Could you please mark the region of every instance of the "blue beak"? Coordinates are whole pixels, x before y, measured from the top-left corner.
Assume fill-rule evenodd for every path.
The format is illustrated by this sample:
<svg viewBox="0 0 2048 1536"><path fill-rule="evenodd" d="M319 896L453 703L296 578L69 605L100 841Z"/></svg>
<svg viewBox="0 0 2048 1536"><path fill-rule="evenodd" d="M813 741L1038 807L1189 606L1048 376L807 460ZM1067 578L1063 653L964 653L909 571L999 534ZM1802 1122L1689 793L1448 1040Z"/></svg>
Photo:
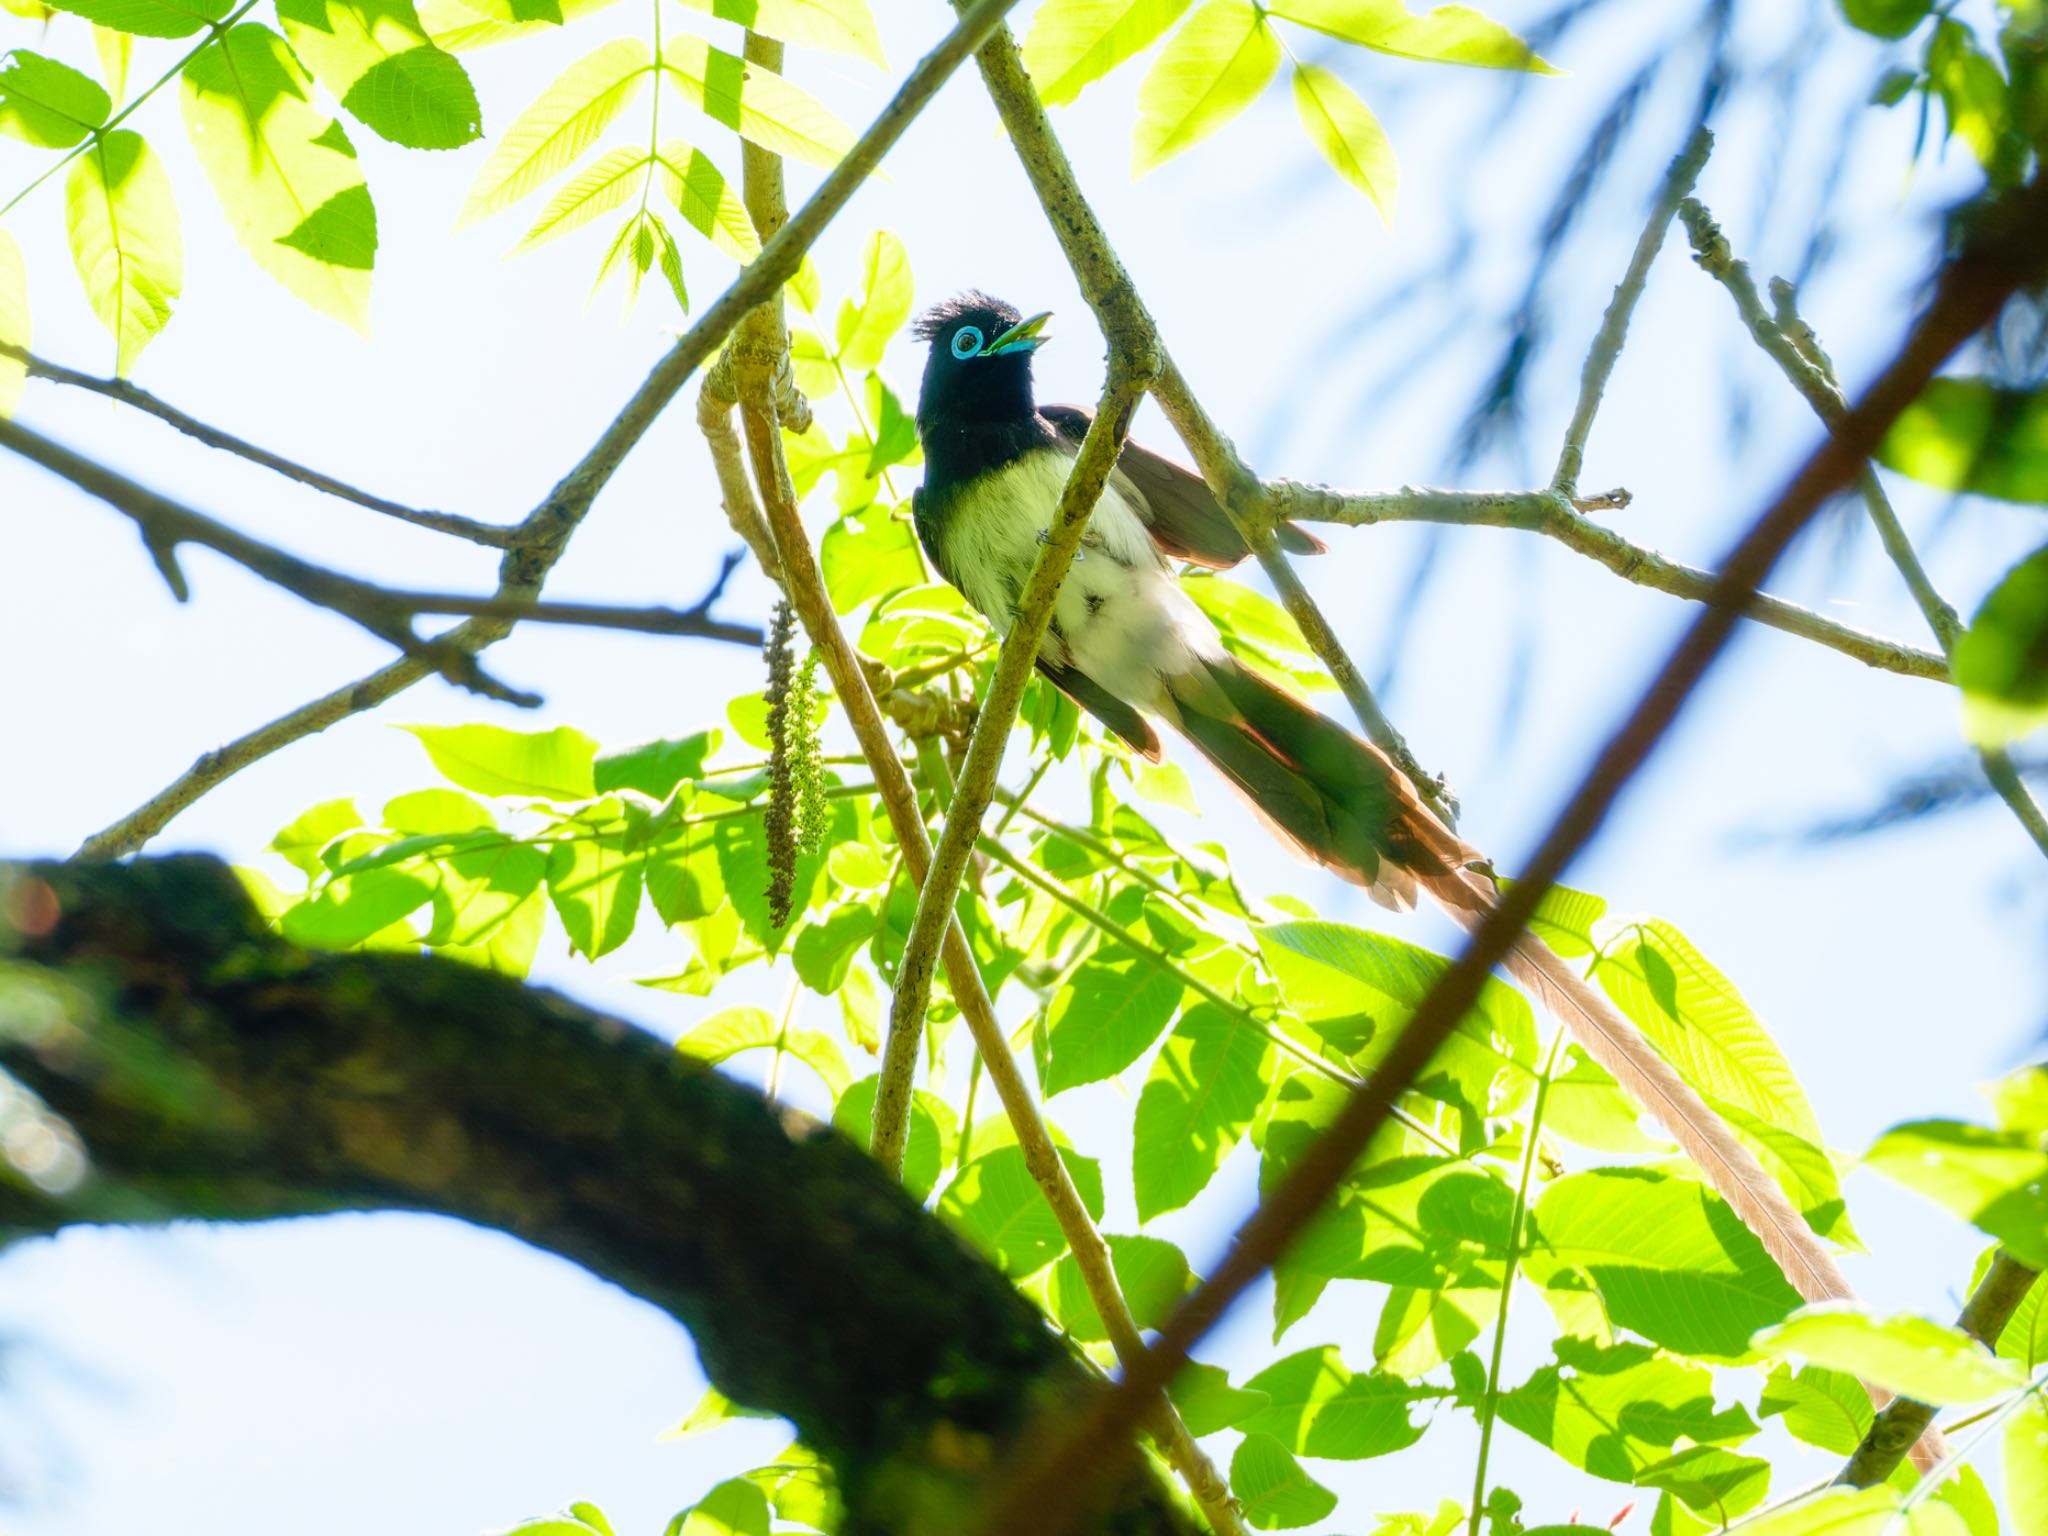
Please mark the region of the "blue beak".
<svg viewBox="0 0 2048 1536"><path fill-rule="evenodd" d="M1032 352L1048 338L1039 334L1052 315L1048 310L1029 317L999 335L985 346L979 355L985 357L1017 352Z"/></svg>

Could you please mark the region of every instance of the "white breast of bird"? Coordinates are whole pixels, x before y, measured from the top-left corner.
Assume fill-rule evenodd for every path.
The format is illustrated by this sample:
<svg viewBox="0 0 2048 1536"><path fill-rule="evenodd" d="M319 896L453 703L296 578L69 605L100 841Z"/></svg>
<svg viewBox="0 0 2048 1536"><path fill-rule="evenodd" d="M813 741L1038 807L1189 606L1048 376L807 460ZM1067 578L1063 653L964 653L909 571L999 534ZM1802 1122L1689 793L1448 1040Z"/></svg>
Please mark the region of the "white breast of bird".
<svg viewBox="0 0 2048 1536"><path fill-rule="evenodd" d="M1070 569L1055 605L1056 634L1049 628L1039 652L1048 662L1077 668L1110 693L1146 711L1168 712L1164 681L1223 653L1215 628L1183 590L1138 516L1139 494L1121 474L1112 475L1093 513L1079 556ZM945 522L947 564L960 575L963 593L1004 634L1014 618L1011 608L1037 558L1074 460L1068 453L1047 449L1032 452L969 483Z"/></svg>

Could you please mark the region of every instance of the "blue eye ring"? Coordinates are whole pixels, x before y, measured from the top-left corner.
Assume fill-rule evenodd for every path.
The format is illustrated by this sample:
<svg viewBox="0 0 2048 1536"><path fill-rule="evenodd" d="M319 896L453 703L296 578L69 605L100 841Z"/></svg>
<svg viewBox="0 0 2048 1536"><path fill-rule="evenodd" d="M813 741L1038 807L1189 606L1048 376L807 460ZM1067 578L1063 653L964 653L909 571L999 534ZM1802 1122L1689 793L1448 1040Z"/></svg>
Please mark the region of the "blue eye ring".
<svg viewBox="0 0 2048 1536"><path fill-rule="evenodd" d="M957 360L965 360L976 355L984 345L983 332L977 327L970 324L962 327L954 334L950 346L951 353Z"/></svg>

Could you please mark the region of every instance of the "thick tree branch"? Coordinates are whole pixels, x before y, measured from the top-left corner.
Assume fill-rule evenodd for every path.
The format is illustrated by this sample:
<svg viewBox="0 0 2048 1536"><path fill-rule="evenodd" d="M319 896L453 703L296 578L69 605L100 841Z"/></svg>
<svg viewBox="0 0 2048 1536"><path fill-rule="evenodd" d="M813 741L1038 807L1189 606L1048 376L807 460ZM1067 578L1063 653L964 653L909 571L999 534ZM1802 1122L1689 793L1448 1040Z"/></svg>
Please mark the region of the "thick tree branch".
<svg viewBox="0 0 2048 1536"><path fill-rule="evenodd" d="M499 599L532 599L600 491L687 379L717 351L743 315L794 276L804 255L965 58L977 48L1016 0L980 0L965 10L958 24L908 75L896 94L802 208L676 343L592 447L513 532L500 570ZM201 757L173 783L122 819L85 841L82 857L117 857L133 852L154 837L171 818L236 772L267 755L389 699L431 673L430 669L409 657L320 697ZM479 651L511 632L512 620L486 617L459 625L438 643Z"/></svg>
<svg viewBox="0 0 2048 1536"><path fill-rule="evenodd" d="M1836 1481L1856 1488L1869 1487L1886 1481L1931 1424L1936 1412L1934 1405L1896 1397L1877 1417ZM2040 1272L2018 1261L2001 1248L1995 1252L1990 1267L1961 1310L1956 1327L1994 1350L2001 1334L2034 1284L2040 1279Z"/></svg>
<svg viewBox="0 0 2048 1536"><path fill-rule="evenodd" d="M1540 899L1599 828L1628 782L1662 738L1731 636L1748 601L1791 542L1830 497L1851 481L1884 433L1953 353L1991 319L2010 294L2048 270L2048 183L2035 182L1983 210L1964 252L1946 267L1931 300L1894 359L1729 553L1707 609L1697 617L1553 823L1528 865L1476 927L1469 944L1423 999L1377 1069L1237 1234L1211 1276L1175 1309L1144 1356L1088 1415L1085 1424L1010 1478L1009 1493L985 1531L1040 1536L1072 1529L1071 1514L1091 1488L1100 1450L1119 1443L1188 1357L1188 1352L1327 1203L1403 1092L1434 1056L1528 922Z"/></svg>
<svg viewBox="0 0 2048 1536"><path fill-rule="evenodd" d="M1773 284L1778 313L1767 313L1745 262L1739 260L1709 212L1697 199L1687 198L1681 209L1698 265L1726 288L1752 337L1802 395L1820 419L1831 427L1841 419L1847 407L1827 356L1811 329L1799 318L1790 284ZM1858 491L1883 545L1944 652L1943 677L1964 627L1955 609L1940 595L1913 547L1873 465L1865 463L1856 478ZM2033 797L2006 751L1988 748L1977 753L1985 776L2044 855L2048 855L2048 815Z"/></svg>
<svg viewBox="0 0 2048 1536"><path fill-rule="evenodd" d="M113 865L0 866L0 994L34 1005L0 1011L0 1066L33 1091L81 1142L90 1166L40 1186L0 1159L0 1239L86 1221L249 1220L357 1209L428 1210L503 1230L582 1265L665 1310L690 1330L711 1380L733 1400L786 1416L837 1474L853 1532L954 1536L974 1523L989 1468L1014 1445L1068 1420L1094 1388L1034 1309L993 1269L837 1132L696 1064L630 1024L456 961L392 954L306 955L270 935L224 864L191 857ZM1192 1536L1170 1490L1131 1454L1098 1530Z"/></svg>
<svg viewBox="0 0 2048 1536"><path fill-rule="evenodd" d="M900 1172L909 1126L910 1089L917 1062L939 944L993 795L1002 759L1057 598L1106 481L1123 449L1131 417L1144 387L1142 369L1113 354L1102 398L1065 485L1036 560L1017 603L980 708L932 864L921 885L916 911L897 973L874 1113L872 1151L885 1167Z"/></svg>
<svg viewBox="0 0 2048 1536"><path fill-rule="evenodd" d="M507 548L515 530L443 512L411 508L374 495L194 418L125 378L101 378L56 364L0 339L0 353L24 363L29 376L98 394L148 414L198 441L274 471L285 478L356 505L414 525L490 547Z"/></svg>
<svg viewBox="0 0 2048 1536"><path fill-rule="evenodd" d="M1388 492L1348 492L1295 481L1266 482L1276 513L1285 518L1360 526L1407 521L1516 529L1550 537L1636 584L1700 603L1709 599L1716 583L1712 573L1670 559L1583 515L1569 495L1553 489L1521 491L1457 491L1410 487ZM1743 613L1746 618L1838 651L1869 666L1907 676L1947 682L1950 675L1945 657L1838 623L1814 611L1767 594L1757 594Z"/></svg>

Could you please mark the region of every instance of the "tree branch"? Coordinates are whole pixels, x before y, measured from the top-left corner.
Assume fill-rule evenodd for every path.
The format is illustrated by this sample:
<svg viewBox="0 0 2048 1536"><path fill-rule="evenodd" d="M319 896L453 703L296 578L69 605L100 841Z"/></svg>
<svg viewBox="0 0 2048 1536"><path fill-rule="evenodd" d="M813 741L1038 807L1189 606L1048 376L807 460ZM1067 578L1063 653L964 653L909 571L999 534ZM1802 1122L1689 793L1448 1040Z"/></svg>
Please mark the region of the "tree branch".
<svg viewBox="0 0 2048 1536"><path fill-rule="evenodd" d="M498 598L532 599L593 502L625 457L688 379L719 348L743 315L794 276L806 252L963 60L982 42L1016 0L977 0L944 39L913 68L889 103L801 209L675 344L586 454L514 530L501 568ZM128 815L85 841L81 857L119 857L140 848L177 814L234 773L282 748L387 700L430 673L409 657L322 696L201 757L179 778ZM496 642L513 628L509 619L482 617L459 626L438 642L474 652Z"/></svg>
<svg viewBox="0 0 2048 1536"><path fill-rule="evenodd" d="M1142 1358L1088 1415L1084 1424L1012 1477L1006 1500L984 1530L1019 1536L1069 1531L1071 1513L1091 1489L1101 1448L1120 1445L1147 1405L1186 1360L1189 1350L1327 1202L1391 1111L1395 1099L1427 1065L1526 925L1541 898L1600 826L1632 776L1657 745L1730 637L1748 600L1793 539L1828 499L1853 478L1880 438L1958 347L1989 322L2008 296L2048 267L2048 184L2037 182L1986 208L1962 253L1943 271L1931 301L1892 362L1740 540L1723 563L1714 593L1553 823L1526 869L1476 927L1466 948L1422 1000L1379 1066L1236 1235L1212 1275L1177 1307Z"/></svg>
<svg viewBox="0 0 2048 1536"><path fill-rule="evenodd" d="M1520 491L1456 491L1409 487L1389 492L1352 492L1278 479L1266 483L1276 514L1284 518L1359 526L1403 521L1506 528L1542 534L1597 562L1632 583L1697 602L1709 601L1716 585L1713 573L1672 560L1582 515L1569 495L1556 489ZM1744 611L1745 618L1831 648L1874 668L1945 683L1951 674L1944 656L1844 625L1787 600L1759 593Z"/></svg>
<svg viewBox="0 0 2048 1536"><path fill-rule="evenodd" d="M1752 337L1802 395L1823 423L1833 427L1847 408L1830 363L1815 334L1798 315L1791 285L1774 282L1777 315L1766 311L1745 263L1738 259L1710 213L1697 199L1687 198L1681 208L1698 265L1727 290ZM1866 461L1856 478L1857 488L1881 542L1915 600L1944 654L1943 678L1964 627L1956 611L1939 593L1914 549L1874 467ZM1977 753L1986 777L2043 854L2048 856L2048 819L2003 749L1982 749Z"/></svg>
<svg viewBox="0 0 2048 1536"><path fill-rule="evenodd" d="M1879 1414L1836 1481L1859 1489L1884 1482L1932 1423L1936 1412L1934 1405L1897 1397ZM1994 1350L1998 1339L2041 1273L1999 1249L1994 1252L1992 1263L1962 1309L1956 1327Z"/></svg>
<svg viewBox="0 0 2048 1536"><path fill-rule="evenodd" d="M146 413L203 443L269 469L290 480L392 518L489 547L507 548L515 530L443 512L416 509L378 497L201 421L124 378L102 378L55 364L0 339L0 354L24 363L29 376L98 394Z"/></svg>
<svg viewBox="0 0 2048 1536"><path fill-rule="evenodd" d="M840 1134L690 1060L631 1024L457 961L377 953L306 955L269 934L229 869L212 859L185 857L114 865L0 866L0 985L36 1005L8 1011L0 1029L0 1065L42 1100L60 1138L81 1142L89 1163L38 1183L0 1158L0 1241L84 1221L250 1220L358 1209L426 1210L499 1229L578 1263L663 1309L689 1329L710 1379L733 1400L785 1416L833 1469L854 1531L949 1535L972 1526L985 1497L988 1469L1016 1444L1069 1420L1095 1387L1031 1304ZM1100 1530L1193 1536L1171 1490L1139 1455L1127 1455Z"/></svg>
<svg viewBox="0 0 2048 1536"><path fill-rule="evenodd" d="M1440 777L1426 772L1382 710L1320 610L1292 570L1273 538L1274 517L1258 481L1204 410L1172 360L1157 327L1086 198L1029 79L1008 28L996 28L977 56L984 83L1081 289L1107 339L1112 356L1151 357L1158 361L1151 389L1197 463L1213 494L1245 537L1304 638L1338 684L1369 737L1402 769L1435 811L1447 821L1455 820L1456 804Z"/></svg>

